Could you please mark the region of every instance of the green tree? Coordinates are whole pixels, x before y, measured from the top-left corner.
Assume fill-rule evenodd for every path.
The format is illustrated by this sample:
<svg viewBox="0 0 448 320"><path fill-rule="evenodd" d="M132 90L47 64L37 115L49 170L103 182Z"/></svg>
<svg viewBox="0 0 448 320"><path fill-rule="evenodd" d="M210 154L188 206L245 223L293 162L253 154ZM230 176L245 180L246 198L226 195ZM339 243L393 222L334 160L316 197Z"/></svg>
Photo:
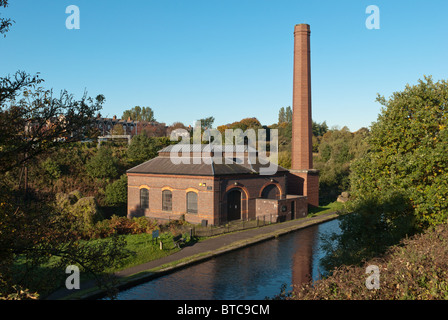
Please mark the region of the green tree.
<svg viewBox="0 0 448 320"><path fill-rule="evenodd" d="M123 125L118 123L119 124L117 124L112 128L111 133L113 135L124 135L125 133L123 127Z"/></svg>
<svg viewBox="0 0 448 320"><path fill-rule="evenodd" d="M278 124L280 124L286 122L286 117L285 108L283 107L281 107L279 111L278 120Z"/></svg>
<svg viewBox="0 0 448 320"><path fill-rule="evenodd" d="M113 179L117 178L119 173L118 168L118 160L114 157L111 149L107 147L103 146L104 147L100 147L96 155L89 160L86 165L86 169L88 174L93 178L104 179Z"/></svg>
<svg viewBox="0 0 448 320"><path fill-rule="evenodd" d="M350 180L352 199L347 205L346 211L355 213L343 216L341 222L342 233L327 238L327 253L326 263L332 266L343 264L358 264L364 260L384 253L387 247L396 243L405 236L429 227L446 222L448 214L448 204L446 200L448 193L448 159L446 155L448 151L448 84L445 80L434 82L430 76L426 77L415 85L407 85L403 91L394 93L388 100L379 95L377 101L384 106L367 139L367 150L351 164Z"/></svg>
<svg viewBox="0 0 448 320"><path fill-rule="evenodd" d="M62 173L61 170L60 166L56 161L51 158L48 158L42 162L41 165L47 175L49 175L50 178L56 180L60 178Z"/></svg>
<svg viewBox="0 0 448 320"><path fill-rule="evenodd" d="M135 106L134 108L127 110L124 111L122 117L123 120L127 120L129 117L131 120L138 121L155 122L156 120L154 117L154 113L152 109L149 107L145 107Z"/></svg>
<svg viewBox="0 0 448 320"><path fill-rule="evenodd" d="M204 130L213 128L213 124L215 120L216 119L212 116L210 117L205 118L198 120L201 124L201 129Z"/></svg>
<svg viewBox="0 0 448 320"><path fill-rule="evenodd" d="M288 106L285 111L285 122L290 123L292 123L292 118L293 114L292 109L290 106Z"/></svg>
<svg viewBox="0 0 448 320"><path fill-rule="evenodd" d="M136 164L144 162L150 160L158 155L158 151L171 143L168 137L149 137L144 134L138 134L132 138L131 143L128 148L127 155L130 160L131 164Z"/></svg>
<svg viewBox="0 0 448 320"><path fill-rule="evenodd" d="M377 101L384 106L377 122L372 125L371 134L369 140L369 152L354 163L351 178L352 190L355 196L361 201L368 195L373 193L379 196L386 195L389 190L395 190L407 195L407 199L412 203L417 225L423 228L432 225L436 225L446 221L448 216L448 156L448 84L445 80L434 82L431 77L426 77L415 85L407 85L404 91L394 93L388 101L383 96L378 96Z"/></svg>
<svg viewBox="0 0 448 320"><path fill-rule="evenodd" d="M321 123L320 124L314 121L312 121L312 131L313 135L317 137L322 136L329 130L328 126L325 121Z"/></svg>
<svg viewBox="0 0 448 320"><path fill-rule="evenodd" d="M333 200L343 191L348 191L350 187L349 177L352 161L367 151L367 145L366 138L368 134L368 129L363 129L354 133L350 132L348 128L345 127L339 130L335 129L327 131L321 138L318 156L315 158L314 165L316 169L320 170L319 184L321 192L328 197L328 200Z"/></svg>
<svg viewBox="0 0 448 320"><path fill-rule="evenodd" d="M119 179L115 181L111 184L107 185L105 192L105 198L106 202L108 205L117 206L121 206L126 204L127 202L127 176L128 175L124 174Z"/></svg>

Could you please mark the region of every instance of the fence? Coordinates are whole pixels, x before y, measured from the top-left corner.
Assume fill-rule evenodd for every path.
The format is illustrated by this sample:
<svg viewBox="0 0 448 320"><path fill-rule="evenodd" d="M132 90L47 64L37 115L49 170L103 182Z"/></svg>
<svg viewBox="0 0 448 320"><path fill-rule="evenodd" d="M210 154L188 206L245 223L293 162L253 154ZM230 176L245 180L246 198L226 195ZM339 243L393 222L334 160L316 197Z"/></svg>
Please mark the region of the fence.
<svg viewBox="0 0 448 320"><path fill-rule="evenodd" d="M217 226L211 226L194 225L192 232L193 236L198 237L209 237L237 231L239 231L254 228L276 223L281 222L276 215L268 215L264 216L261 216L254 219L244 220L237 220L226 223L228 224Z"/></svg>

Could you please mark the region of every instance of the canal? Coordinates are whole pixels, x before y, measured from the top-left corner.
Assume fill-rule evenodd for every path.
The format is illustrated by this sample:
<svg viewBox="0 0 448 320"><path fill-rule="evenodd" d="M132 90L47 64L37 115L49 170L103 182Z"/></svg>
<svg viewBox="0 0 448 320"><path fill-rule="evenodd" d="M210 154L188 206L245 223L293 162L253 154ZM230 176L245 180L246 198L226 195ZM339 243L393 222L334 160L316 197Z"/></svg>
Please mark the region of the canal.
<svg viewBox="0 0 448 320"><path fill-rule="evenodd" d="M233 251L213 258L207 261L161 277L119 293L117 299L123 300L259 300L272 297L280 293L282 284L286 284L289 291L292 284L299 284L311 277L313 281L318 279L323 270L318 261L324 256L320 248L322 235L334 232L339 232L339 220L331 220L318 225L312 226L251 246Z"/></svg>

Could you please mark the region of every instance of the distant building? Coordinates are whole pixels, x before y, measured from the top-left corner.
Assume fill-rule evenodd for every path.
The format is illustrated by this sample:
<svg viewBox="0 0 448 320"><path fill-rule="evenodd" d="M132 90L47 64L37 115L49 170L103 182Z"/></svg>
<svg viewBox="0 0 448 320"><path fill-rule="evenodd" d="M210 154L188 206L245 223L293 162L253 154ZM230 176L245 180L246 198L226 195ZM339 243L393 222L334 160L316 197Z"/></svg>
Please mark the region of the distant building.
<svg viewBox="0 0 448 320"><path fill-rule="evenodd" d="M133 120L129 118L127 120L119 119L115 116L109 118L101 117L99 114L94 120L94 126L98 131L101 136L106 136L111 134L113 129L117 125L121 125L123 129L123 135L129 135L133 136L145 131L151 136L161 137L167 135L167 126L163 123L153 122L139 121Z"/></svg>

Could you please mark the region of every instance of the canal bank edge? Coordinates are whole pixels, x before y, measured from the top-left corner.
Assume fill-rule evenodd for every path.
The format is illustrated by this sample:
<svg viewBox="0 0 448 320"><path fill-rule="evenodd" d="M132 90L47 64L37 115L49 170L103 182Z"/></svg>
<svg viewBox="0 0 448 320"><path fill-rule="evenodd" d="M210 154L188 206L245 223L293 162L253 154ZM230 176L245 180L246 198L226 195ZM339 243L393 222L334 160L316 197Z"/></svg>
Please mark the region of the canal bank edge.
<svg viewBox="0 0 448 320"><path fill-rule="evenodd" d="M148 269L144 269L145 264L115 273L118 277L118 283L117 287L119 291L122 291L143 283L157 278L195 264L203 262L219 255L252 245L265 241L311 226L332 220L340 217L337 211L324 214L285 222L260 228L236 232L241 235L248 234L247 238L235 241L217 248L198 253ZM63 300L93 300L100 299L106 296L106 292L94 286L79 292L72 293L56 299ZM259 234L253 234L255 230L262 230L266 231L266 227L274 230L266 232L259 232ZM129 274L129 270L139 270L139 266L141 270ZM230 236L228 233L215 238Z"/></svg>

